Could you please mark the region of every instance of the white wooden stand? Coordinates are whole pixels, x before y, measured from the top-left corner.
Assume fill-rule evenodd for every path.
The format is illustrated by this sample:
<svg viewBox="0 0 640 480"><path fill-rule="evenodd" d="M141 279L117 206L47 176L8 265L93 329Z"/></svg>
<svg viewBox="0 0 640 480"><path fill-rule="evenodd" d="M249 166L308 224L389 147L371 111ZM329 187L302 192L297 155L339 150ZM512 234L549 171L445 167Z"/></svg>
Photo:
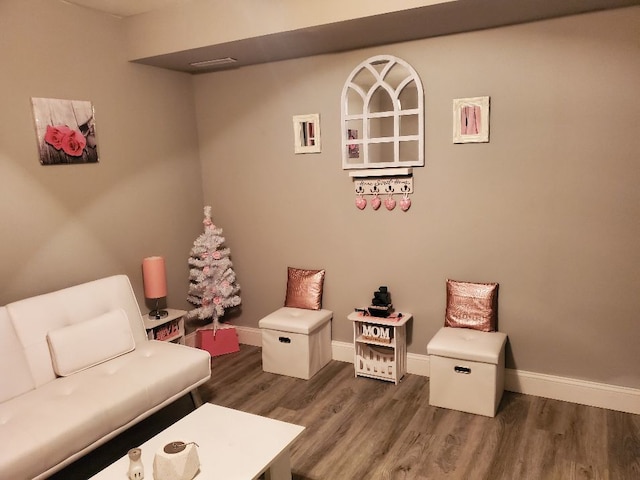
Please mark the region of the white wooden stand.
<svg viewBox="0 0 640 480"><path fill-rule="evenodd" d="M398 384L406 372L407 366L406 333L406 324L413 316L409 313L402 312L402 317L398 318L396 314L386 318L366 316L358 312L352 312L347 318L353 322L354 330L354 346L355 356L354 361L355 375L390 381Z"/></svg>
<svg viewBox="0 0 640 480"><path fill-rule="evenodd" d="M142 316L145 329L150 340L157 340L170 341L175 343L184 344L185 342L185 336L184 317L187 313L187 311L167 308L168 315L160 319L150 318L148 314L143 314ZM171 332L169 336L161 338L158 334L162 329L167 329Z"/></svg>

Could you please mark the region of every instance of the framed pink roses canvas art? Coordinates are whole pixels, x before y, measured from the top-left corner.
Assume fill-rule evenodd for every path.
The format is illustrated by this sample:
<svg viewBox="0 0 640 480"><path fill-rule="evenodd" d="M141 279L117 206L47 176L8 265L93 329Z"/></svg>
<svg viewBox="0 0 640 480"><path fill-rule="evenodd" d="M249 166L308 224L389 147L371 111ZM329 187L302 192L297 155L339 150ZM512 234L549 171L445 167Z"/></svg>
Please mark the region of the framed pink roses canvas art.
<svg viewBox="0 0 640 480"><path fill-rule="evenodd" d="M83 163L94 163L98 162L94 109L91 101L69 100L33 97L32 102L39 152L40 161L42 165L74 164Z"/></svg>

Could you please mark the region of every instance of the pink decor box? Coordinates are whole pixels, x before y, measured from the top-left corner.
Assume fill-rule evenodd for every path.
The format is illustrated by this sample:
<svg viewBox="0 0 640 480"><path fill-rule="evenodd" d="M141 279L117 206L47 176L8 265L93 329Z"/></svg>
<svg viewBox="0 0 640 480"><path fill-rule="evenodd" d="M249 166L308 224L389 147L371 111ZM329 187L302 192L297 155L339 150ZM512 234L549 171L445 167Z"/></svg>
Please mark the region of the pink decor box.
<svg viewBox="0 0 640 480"><path fill-rule="evenodd" d="M218 356L239 351L239 345L237 333L235 327L226 325L218 328L214 334L213 328L205 328L196 330L196 346L209 352L211 356Z"/></svg>

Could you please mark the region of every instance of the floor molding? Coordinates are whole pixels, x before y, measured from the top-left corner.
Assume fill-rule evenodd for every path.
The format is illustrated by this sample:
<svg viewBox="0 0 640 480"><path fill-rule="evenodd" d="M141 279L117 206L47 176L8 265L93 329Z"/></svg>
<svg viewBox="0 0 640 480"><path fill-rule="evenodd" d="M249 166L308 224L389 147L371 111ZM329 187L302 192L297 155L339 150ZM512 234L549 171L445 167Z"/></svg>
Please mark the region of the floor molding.
<svg viewBox="0 0 640 480"><path fill-rule="evenodd" d="M186 347L187 346L194 347L195 349L196 345L196 335L195 331L188 334L184 337Z"/></svg>
<svg viewBox="0 0 640 480"><path fill-rule="evenodd" d="M505 390L530 395L635 414L640 414L640 389L636 389L569 378L512 369L505 369ZM407 369L408 373L424 376L429 376L430 368L428 355L407 353ZM354 348L351 342L332 341L332 360L354 363ZM236 326L240 343L256 346L261 346L261 333L259 328Z"/></svg>
<svg viewBox="0 0 640 480"><path fill-rule="evenodd" d="M640 414L640 390L636 389L569 378L511 369L505 369L505 389L509 391L580 404L635 414Z"/></svg>
<svg viewBox="0 0 640 480"><path fill-rule="evenodd" d="M262 343L262 338L260 329L251 327L235 326L237 332L239 343L244 344L261 347Z"/></svg>

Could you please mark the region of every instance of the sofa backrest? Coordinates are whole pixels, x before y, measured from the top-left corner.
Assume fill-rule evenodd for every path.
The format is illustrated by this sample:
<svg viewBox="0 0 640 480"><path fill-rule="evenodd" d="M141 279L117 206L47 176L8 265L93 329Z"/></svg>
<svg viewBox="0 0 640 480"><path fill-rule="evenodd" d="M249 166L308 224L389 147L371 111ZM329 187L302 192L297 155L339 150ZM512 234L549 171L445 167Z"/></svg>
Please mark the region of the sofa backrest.
<svg viewBox="0 0 640 480"><path fill-rule="evenodd" d="M116 275L11 303L6 306L6 310L29 367L35 386L40 386L56 378L51 358L47 337L48 332L89 320L118 309L123 309L129 320L132 334L136 344L147 341L146 333L138 304L127 275ZM96 338L97 343L101 340Z"/></svg>
<svg viewBox="0 0 640 480"><path fill-rule="evenodd" d="M6 307L0 307L0 365L2 365L2 378L0 381L0 403L10 399L34 388L35 384L25 355L21 344L17 336L9 317Z"/></svg>

